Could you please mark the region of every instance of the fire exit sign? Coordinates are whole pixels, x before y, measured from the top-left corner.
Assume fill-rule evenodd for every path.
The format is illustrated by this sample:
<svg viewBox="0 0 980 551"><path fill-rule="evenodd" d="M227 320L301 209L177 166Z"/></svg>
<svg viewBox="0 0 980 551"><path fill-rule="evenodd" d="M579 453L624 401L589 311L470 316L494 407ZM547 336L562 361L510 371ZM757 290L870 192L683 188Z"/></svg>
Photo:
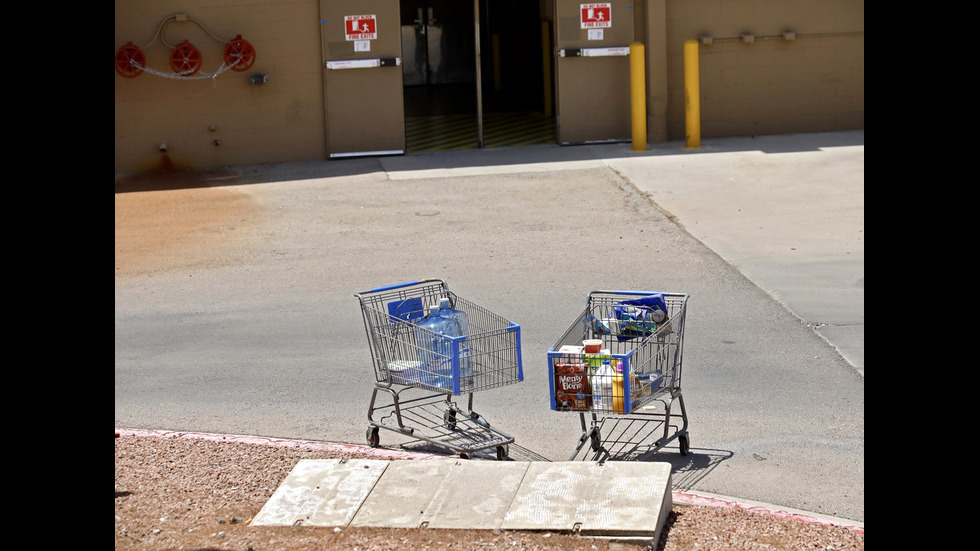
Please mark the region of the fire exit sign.
<svg viewBox="0 0 980 551"><path fill-rule="evenodd" d="M354 15L344 17L345 23L345 35L347 41L377 39L377 28L376 15Z"/></svg>
<svg viewBox="0 0 980 551"><path fill-rule="evenodd" d="M587 4L580 4L581 22L581 28L585 29L611 27L611 3L589 3Z"/></svg>

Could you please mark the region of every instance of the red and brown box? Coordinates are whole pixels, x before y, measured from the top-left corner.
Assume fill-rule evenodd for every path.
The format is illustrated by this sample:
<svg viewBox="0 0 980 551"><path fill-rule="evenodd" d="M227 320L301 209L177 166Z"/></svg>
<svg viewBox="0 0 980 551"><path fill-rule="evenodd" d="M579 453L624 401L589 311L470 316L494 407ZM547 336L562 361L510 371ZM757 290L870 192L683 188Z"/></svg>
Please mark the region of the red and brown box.
<svg viewBox="0 0 980 551"><path fill-rule="evenodd" d="M557 410L566 411L591 410L591 390L589 384L587 367L585 363L555 363L556 402Z"/></svg>

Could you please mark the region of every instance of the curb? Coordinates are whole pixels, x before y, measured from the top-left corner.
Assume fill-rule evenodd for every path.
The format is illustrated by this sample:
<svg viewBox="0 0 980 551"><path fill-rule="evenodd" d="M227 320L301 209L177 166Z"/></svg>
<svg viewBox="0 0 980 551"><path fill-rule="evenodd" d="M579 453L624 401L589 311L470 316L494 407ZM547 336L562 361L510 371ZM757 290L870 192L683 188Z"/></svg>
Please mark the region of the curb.
<svg viewBox="0 0 980 551"><path fill-rule="evenodd" d="M312 441L277 439L268 437L235 435L159 430L115 428L116 436L167 437L190 438L207 440L217 442L229 442L272 446L287 448L307 448L315 450L339 453L355 453L375 459L403 460L407 459L416 460L443 460L456 459L451 456L392 450L384 448L373 448L365 446Z"/></svg>
<svg viewBox="0 0 980 551"><path fill-rule="evenodd" d="M399 460L455 460L455 456L450 456L376 448L367 446L314 441L292 440L265 437L162 430L115 428L115 438L122 436L190 438L207 440L215 442L229 442L271 446L287 448L305 448L336 453L355 453L376 459ZM864 536L864 523L801 511L777 507L759 502L740 500L708 493L673 490L672 495L673 503L690 506L705 506L746 510L780 518L843 527Z"/></svg>

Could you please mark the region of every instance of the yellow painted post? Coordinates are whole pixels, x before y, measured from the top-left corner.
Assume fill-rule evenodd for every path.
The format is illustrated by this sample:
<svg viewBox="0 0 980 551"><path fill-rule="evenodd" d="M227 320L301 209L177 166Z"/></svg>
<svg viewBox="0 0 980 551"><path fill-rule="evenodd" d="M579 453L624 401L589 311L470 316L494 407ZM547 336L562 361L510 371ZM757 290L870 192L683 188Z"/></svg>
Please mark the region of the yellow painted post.
<svg viewBox="0 0 980 551"><path fill-rule="evenodd" d="M698 40L686 40L684 44L685 100L686 136L686 148L700 148L700 143L699 62L698 58L699 50Z"/></svg>
<svg viewBox="0 0 980 551"><path fill-rule="evenodd" d="M631 109L632 117L632 151L647 151L647 146L645 71L645 62L644 45L639 42L632 42L630 46Z"/></svg>

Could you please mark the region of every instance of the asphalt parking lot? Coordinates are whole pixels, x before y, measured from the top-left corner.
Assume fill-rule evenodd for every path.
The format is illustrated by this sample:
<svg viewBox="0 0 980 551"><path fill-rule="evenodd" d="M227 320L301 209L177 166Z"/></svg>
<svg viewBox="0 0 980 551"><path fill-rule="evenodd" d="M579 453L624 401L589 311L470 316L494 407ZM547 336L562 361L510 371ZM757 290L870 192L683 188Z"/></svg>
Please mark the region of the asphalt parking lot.
<svg viewBox="0 0 980 551"><path fill-rule="evenodd" d="M510 453L517 460L565 461L582 433L577 415L549 410L546 353L584 306L588 292L601 289L689 292L682 387L691 423L691 454L682 457L674 447L638 459L670 462L674 486L864 521L863 131L702 141L699 151L672 142L633 153L629 144L482 150L239 167L116 182L115 419L116 427L195 431L364 444L367 407L374 380L355 291L430 277L445 279L453 291L521 325L525 381L474 395L474 409L517 439ZM411 440L385 431L381 445L413 447Z"/></svg>

